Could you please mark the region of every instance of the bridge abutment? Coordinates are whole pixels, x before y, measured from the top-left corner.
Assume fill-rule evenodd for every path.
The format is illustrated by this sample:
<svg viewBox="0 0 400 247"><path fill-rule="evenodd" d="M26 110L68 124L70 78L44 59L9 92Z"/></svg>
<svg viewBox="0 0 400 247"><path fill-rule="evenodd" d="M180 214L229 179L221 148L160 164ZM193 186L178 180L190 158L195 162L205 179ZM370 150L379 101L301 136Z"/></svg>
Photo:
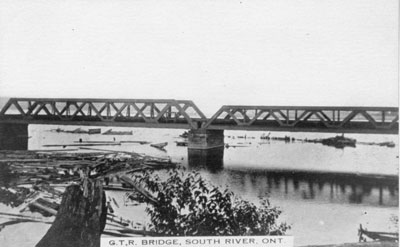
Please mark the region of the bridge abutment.
<svg viewBox="0 0 400 247"><path fill-rule="evenodd" d="M16 124L4 123L0 123L0 150L27 150L28 148L28 124Z"/></svg>

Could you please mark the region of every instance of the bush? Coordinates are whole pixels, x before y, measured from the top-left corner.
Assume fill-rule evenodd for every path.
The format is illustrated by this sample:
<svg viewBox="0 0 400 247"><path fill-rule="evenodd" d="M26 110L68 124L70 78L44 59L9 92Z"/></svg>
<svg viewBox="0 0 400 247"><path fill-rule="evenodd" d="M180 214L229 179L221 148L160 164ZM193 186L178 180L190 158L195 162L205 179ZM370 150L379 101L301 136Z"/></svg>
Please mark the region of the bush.
<svg viewBox="0 0 400 247"><path fill-rule="evenodd" d="M290 227L284 223L278 224L277 219L281 212L276 207L272 207L267 199L262 200L259 207L247 201L241 199L226 189L222 192L218 187L207 184L200 175L196 172L185 173L176 169L168 171L168 178L163 181L156 175L148 173L136 177L136 181L139 181L145 188L153 193L157 197L158 203L147 208L146 211L149 215L151 220L151 229L162 235L181 236L254 235L282 235Z"/></svg>

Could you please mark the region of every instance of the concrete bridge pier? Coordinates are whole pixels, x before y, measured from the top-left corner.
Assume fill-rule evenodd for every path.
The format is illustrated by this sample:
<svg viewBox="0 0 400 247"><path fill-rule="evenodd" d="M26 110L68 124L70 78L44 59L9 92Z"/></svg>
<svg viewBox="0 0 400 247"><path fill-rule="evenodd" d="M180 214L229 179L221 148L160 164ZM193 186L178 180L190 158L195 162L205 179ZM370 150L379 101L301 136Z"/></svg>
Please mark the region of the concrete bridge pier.
<svg viewBox="0 0 400 247"><path fill-rule="evenodd" d="M0 150L28 150L28 124L19 124L1 123L0 126Z"/></svg>
<svg viewBox="0 0 400 247"><path fill-rule="evenodd" d="M188 140L188 149L197 149L204 150L208 149L224 147L224 130L218 130L198 129L193 129L189 131Z"/></svg>
<svg viewBox="0 0 400 247"><path fill-rule="evenodd" d="M205 167L211 171L215 171L219 170L223 168L224 142L224 130L215 130L197 129L189 131L188 140L188 162L190 167Z"/></svg>

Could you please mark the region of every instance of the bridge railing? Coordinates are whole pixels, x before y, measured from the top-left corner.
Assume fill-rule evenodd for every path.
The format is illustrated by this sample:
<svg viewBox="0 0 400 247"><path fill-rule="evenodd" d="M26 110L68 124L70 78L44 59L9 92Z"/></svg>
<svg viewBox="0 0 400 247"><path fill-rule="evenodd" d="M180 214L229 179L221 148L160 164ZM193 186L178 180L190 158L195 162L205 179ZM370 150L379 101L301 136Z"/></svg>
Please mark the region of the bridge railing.
<svg viewBox="0 0 400 247"><path fill-rule="evenodd" d="M317 129L336 132L385 133L398 133L398 108L394 107L299 107L277 106L247 106L227 105L220 108L203 126L203 128L220 129L218 128L231 129L278 129L291 131L295 129L300 130Z"/></svg>
<svg viewBox="0 0 400 247"><path fill-rule="evenodd" d="M58 99L16 98L11 98L2 109L0 112L0 118L4 119L8 118L26 120L47 120L70 121L90 121L113 122L140 122L148 124L187 124L189 128L198 128L200 123L206 121L206 117L191 100L155 99Z"/></svg>

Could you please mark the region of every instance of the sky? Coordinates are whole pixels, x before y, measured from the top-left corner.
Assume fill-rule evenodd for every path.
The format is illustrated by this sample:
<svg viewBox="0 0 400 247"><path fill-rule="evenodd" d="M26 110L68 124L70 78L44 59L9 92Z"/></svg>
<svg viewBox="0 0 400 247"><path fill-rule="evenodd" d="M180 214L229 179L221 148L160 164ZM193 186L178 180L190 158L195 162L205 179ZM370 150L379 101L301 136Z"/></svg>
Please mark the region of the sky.
<svg viewBox="0 0 400 247"><path fill-rule="evenodd" d="M58 0L1 0L0 5L0 97L102 98L177 99L191 99L205 112L213 112L223 105L287 105L310 106L398 106L399 55L398 24L399 5L397 0L241 0L188 0L184 1L164 0L100 0L96 1Z"/></svg>

